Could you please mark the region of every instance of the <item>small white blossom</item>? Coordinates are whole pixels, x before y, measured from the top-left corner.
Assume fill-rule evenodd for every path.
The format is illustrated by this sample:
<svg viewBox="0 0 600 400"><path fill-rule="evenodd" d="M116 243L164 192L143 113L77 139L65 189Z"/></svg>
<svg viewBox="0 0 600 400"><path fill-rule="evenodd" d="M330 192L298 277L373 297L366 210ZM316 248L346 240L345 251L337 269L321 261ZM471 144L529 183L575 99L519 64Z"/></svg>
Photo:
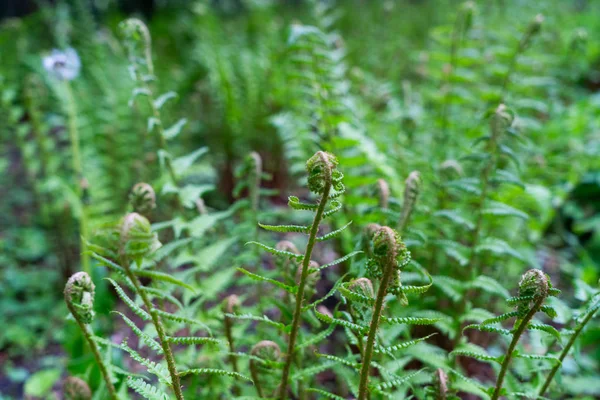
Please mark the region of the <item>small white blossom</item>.
<svg viewBox="0 0 600 400"><path fill-rule="evenodd" d="M43 57L43 66L49 73L58 79L63 80L73 80L78 76L81 66L80 59L76 52L73 48L69 48L64 51L55 49L47 56Z"/></svg>

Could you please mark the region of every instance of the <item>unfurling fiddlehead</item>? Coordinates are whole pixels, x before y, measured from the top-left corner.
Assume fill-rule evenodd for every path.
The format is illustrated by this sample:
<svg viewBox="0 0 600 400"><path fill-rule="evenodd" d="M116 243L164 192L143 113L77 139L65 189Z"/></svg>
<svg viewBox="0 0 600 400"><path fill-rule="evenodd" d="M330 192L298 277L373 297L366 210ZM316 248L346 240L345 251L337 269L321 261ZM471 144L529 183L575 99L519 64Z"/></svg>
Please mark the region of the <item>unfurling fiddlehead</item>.
<svg viewBox="0 0 600 400"><path fill-rule="evenodd" d="M77 377L70 376L65 379L63 385L63 389L64 395L66 400L92 400L92 394L90 389L87 383L83 380Z"/></svg>
<svg viewBox="0 0 600 400"><path fill-rule="evenodd" d="M129 197L129 201L132 208L134 212L144 215L148 215L152 210L156 208L156 195L154 190L151 185L141 182L134 185L132 189Z"/></svg>
<svg viewBox="0 0 600 400"><path fill-rule="evenodd" d="M101 372L111 399L116 400L117 395L107 368L102 358L97 344L94 340L92 332L88 325L93 321L94 315L94 309L93 311L94 302L95 286L88 274L84 272L78 272L70 277L65 287L64 294L65 301L68 308L77 323L93 353L96 362Z"/></svg>
<svg viewBox="0 0 600 400"><path fill-rule="evenodd" d="M410 173L405 182L405 187L403 203L402 210L399 221L398 226L398 231L402 233L406 227L410 219L410 217L414 209L421 187L421 179L420 174L417 170Z"/></svg>
<svg viewBox="0 0 600 400"><path fill-rule="evenodd" d="M247 189L250 201L251 210L255 213L257 213L259 209L260 191L261 183L263 176L262 157L256 152L251 152L245 158L244 162L236 172L236 177L244 179L235 187L233 194L236 198L243 189Z"/></svg>
<svg viewBox="0 0 600 400"><path fill-rule="evenodd" d="M264 372L265 377L266 375L271 372L271 368L273 364L279 362L281 351L279 345L272 341L264 340L258 343L252 348L251 353L252 357L250 361L250 371L258 396L262 398L265 397L265 389L263 383L261 380L261 372Z"/></svg>
<svg viewBox="0 0 600 400"><path fill-rule="evenodd" d="M400 269L410 262L410 252L407 250L398 233L389 227L381 227L375 233L373 237L373 250L372 257L368 262L368 273L371 278L379 280L379 287L375 301L372 318L370 324L367 339L361 364L359 394L358 400L367 400L369 391L368 384L372 357L377 333L386 295L390 292L399 292L401 289L400 276Z"/></svg>
<svg viewBox="0 0 600 400"><path fill-rule="evenodd" d="M511 57L508 68L507 72L504 78L501 90L502 90L501 95L503 97L507 90L510 83L511 76L516 66L516 62L520 54L522 54L529 45L532 39L541 31L541 27L544 20L544 16L538 13L529 24L526 30L520 40L514 52Z"/></svg>

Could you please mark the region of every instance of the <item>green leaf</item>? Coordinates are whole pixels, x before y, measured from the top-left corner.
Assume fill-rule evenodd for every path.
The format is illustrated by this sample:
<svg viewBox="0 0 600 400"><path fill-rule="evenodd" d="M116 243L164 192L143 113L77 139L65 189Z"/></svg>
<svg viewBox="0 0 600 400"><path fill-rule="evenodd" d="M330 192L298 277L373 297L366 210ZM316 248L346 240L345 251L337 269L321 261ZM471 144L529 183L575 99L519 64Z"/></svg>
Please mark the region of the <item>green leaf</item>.
<svg viewBox="0 0 600 400"><path fill-rule="evenodd" d="M163 106L168 100L173 99L177 97L176 93L172 91L167 92L161 95L156 99L154 101L154 107L155 107L160 110Z"/></svg>
<svg viewBox="0 0 600 400"><path fill-rule="evenodd" d="M190 166L199 158L204 155L209 151L207 147L202 147L187 155L179 158L175 159L172 164L174 170L177 175L181 175L185 173Z"/></svg>
<svg viewBox="0 0 600 400"><path fill-rule="evenodd" d="M186 118L181 118L175 123L171 126L169 128L165 129L163 135L166 140L170 140L178 136L184 127L187 123L188 122Z"/></svg>
<svg viewBox="0 0 600 400"><path fill-rule="evenodd" d="M503 216L510 216L520 218L526 220L530 217L525 213L515 208L503 203L496 201L488 200L487 205L481 212L486 215Z"/></svg>
<svg viewBox="0 0 600 400"><path fill-rule="evenodd" d="M504 241L500 239L488 237L489 238L484 239L482 243L476 247L475 251L478 253L485 252L490 252L497 256L509 255L521 261L527 261L519 252L512 248L509 244Z"/></svg>
<svg viewBox="0 0 600 400"><path fill-rule="evenodd" d="M30 376L25 383L24 392L26 396L40 397L44 397L48 395L52 389L52 388L60 378L61 374L61 370L58 368L50 368L48 369L44 369L37 372Z"/></svg>
<svg viewBox="0 0 600 400"><path fill-rule="evenodd" d="M473 223L461 215L458 211L454 210L439 210L432 215L435 217L442 217L448 219L456 224L465 228L468 230L472 230L476 227Z"/></svg>

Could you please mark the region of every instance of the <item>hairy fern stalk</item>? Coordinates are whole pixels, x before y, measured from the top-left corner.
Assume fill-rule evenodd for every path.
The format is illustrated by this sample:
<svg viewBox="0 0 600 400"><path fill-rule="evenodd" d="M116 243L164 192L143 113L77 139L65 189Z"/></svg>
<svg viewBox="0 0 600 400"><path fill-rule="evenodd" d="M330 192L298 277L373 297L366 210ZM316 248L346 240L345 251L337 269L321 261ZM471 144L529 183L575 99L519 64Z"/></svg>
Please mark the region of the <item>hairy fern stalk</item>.
<svg viewBox="0 0 600 400"><path fill-rule="evenodd" d="M319 196L317 204L303 203L295 196L291 196L288 203L291 208L298 210L307 210L315 213L311 226L303 226L287 225L275 226L259 224L264 229L277 232L300 232L308 235L308 241L304 254L300 255L287 252L256 243L270 252L291 257L301 262L300 276L295 289L295 301L293 315L279 392L279 399L287 399L288 393L289 377L296 350L296 343L302 319L302 313L307 280L311 272L310 268L311 256L316 242L329 239L342 232L346 227L323 236L318 236L319 228L323 219L337 212L341 207L341 203L336 199L343 194L345 190L342 181L343 175L337 168L338 162L334 155L320 151L307 161L306 168L308 175L308 187L311 192Z"/></svg>

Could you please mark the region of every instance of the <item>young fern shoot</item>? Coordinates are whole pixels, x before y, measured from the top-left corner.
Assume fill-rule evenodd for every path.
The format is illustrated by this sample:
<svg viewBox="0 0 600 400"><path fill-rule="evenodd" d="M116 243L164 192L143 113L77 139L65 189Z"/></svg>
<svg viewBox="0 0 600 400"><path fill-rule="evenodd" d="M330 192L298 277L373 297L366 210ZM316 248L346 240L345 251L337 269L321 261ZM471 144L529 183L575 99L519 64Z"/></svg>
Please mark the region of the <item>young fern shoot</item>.
<svg viewBox="0 0 600 400"><path fill-rule="evenodd" d="M99 349L89 325L92 321L94 317L93 307L94 303L95 286L88 274L84 272L78 272L71 276L67 282L64 292L64 296L67 307L81 330L92 352L106 385L109 395L112 400L119 400L108 369L103 360Z"/></svg>
<svg viewBox="0 0 600 400"><path fill-rule="evenodd" d="M131 64L130 70L134 80L139 86L133 91L133 98L140 96L146 96L152 115L148 120L148 129L149 133L155 132L159 159L163 160L172 183L177 185L178 179L167 146L167 139L176 136L184 126L185 120L180 121L170 128L165 128L161 114L161 107L170 99L176 97L175 93L169 92L156 98L150 83L155 80L150 33L147 27L140 19L132 18L122 21L119 26L124 37L126 47Z"/></svg>
<svg viewBox="0 0 600 400"><path fill-rule="evenodd" d="M367 266L370 277L379 280L379 286L375 298L367 300L373 306L371 319L369 323L367 337L364 347L360 369L360 378L358 400L368 400L370 391L369 380L371 369L371 363L374 352L388 352L381 346L376 347L377 334L382 317L386 296L391 293L397 295L401 302L406 302L406 293L424 293L431 285L421 286L402 286L400 278L400 270L410 262L410 253L402 241L398 232L388 227L378 227L373 235L371 251ZM428 324L436 321L418 318L400 318L397 322L402 323ZM391 346L395 349L409 347L427 338L423 338ZM404 379L400 378L393 382L376 389L398 385ZM354 291L350 296L355 299L361 298ZM369 285L362 285L368 289L362 291L367 294ZM395 319L385 319L393 323ZM346 295L351 294L346 291Z"/></svg>
<svg viewBox="0 0 600 400"><path fill-rule="evenodd" d="M317 271L310 268L311 262L311 257L315 244L320 241L326 240L342 232L347 226L323 236L318 236L319 228L324 218L328 217L341 209L341 203L336 199L343 194L345 190L342 181L343 175L337 168L338 162L334 155L319 150L315 155L306 162L306 169L308 173L308 186L309 190L320 197L316 204L302 203L296 196L289 196L289 206L294 209L311 211L315 213L312 224L308 226L286 225L274 226L259 224L264 229L277 232L294 232L308 234L308 242L304 254L301 255L276 249L256 242L249 242L257 245L274 254L293 258L301 263L299 278L296 286L289 288L295 295L295 301L292 322L289 332L288 343L278 397L282 400L288 398L288 391L290 371L295 358L296 343L302 319L303 305L308 278L310 274Z"/></svg>
<svg viewBox="0 0 600 400"><path fill-rule="evenodd" d="M468 325L465 329L476 329L486 332L492 332L511 336L510 343L505 354L496 358L484 353L461 349L455 350L450 354L466 356L489 362L495 362L501 365L495 386L488 391L491 396L491 400L498 400L505 392L503 384L513 358L517 357L522 358L542 359L554 362L561 363L556 358L547 356L523 354L516 349L521 337L526 330L531 329L547 332L555 336L559 335L555 328L549 325L531 322L538 312L544 312L549 316L553 316L557 313L550 307L543 304L549 296L556 296L561 292L557 289L553 288L549 277L539 269L532 269L524 273L519 283L519 296L506 299L509 304L515 306L516 310L484 321L479 324ZM516 316L512 330L492 326Z"/></svg>

